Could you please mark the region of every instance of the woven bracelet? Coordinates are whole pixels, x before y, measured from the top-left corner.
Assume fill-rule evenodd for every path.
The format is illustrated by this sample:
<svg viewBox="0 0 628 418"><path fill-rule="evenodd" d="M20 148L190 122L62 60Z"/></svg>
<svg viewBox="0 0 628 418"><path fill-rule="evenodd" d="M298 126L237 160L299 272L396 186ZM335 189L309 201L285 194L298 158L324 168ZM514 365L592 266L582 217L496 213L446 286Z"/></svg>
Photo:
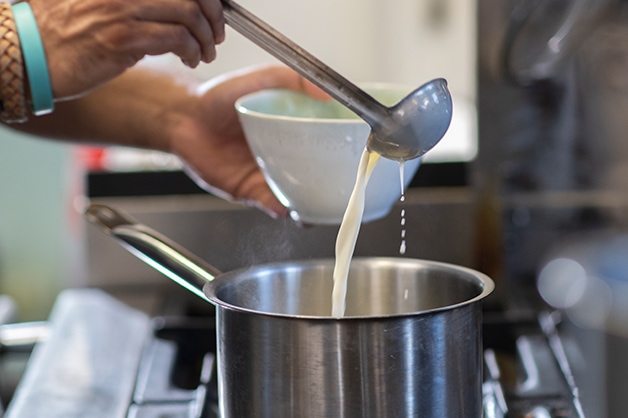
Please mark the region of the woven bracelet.
<svg viewBox="0 0 628 418"><path fill-rule="evenodd" d="M30 90L30 94L32 101L32 111L36 116L47 114L52 112L54 108L53 96L45 53L43 47L36 21L31 8L27 2L21 2L13 5L13 13L18 34L20 39L23 57Z"/></svg>
<svg viewBox="0 0 628 418"><path fill-rule="evenodd" d="M24 79L24 69L22 55L11 6L9 2L0 2L0 99L2 106L0 113L0 121L7 123L12 123L25 122L27 119L27 112L25 96Z"/></svg>

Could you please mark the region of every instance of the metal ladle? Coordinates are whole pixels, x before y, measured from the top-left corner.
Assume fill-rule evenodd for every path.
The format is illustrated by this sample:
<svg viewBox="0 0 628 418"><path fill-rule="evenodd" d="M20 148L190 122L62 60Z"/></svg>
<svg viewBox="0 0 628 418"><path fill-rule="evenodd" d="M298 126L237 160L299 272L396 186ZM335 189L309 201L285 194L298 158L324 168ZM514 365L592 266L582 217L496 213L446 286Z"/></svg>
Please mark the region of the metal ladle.
<svg viewBox="0 0 628 418"><path fill-rule="evenodd" d="M392 160L405 161L419 157L435 146L447 131L452 117L452 101L445 79L436 79L423 85L411 93L394 106L386 107L371 96L238 4L230 0L222 0L223 11L226 22L234 29L296 71L326 92L332 97L358 115L370 125L371 132L367 142L368 149Z"/></svg>

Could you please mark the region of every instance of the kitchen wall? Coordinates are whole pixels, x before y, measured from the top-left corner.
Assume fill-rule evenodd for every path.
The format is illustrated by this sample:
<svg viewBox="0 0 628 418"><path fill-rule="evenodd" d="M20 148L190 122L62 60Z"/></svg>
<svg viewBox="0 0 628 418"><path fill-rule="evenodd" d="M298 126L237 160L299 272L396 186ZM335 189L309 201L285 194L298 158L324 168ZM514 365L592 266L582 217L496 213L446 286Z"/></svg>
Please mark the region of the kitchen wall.
<svg viewBox="0 0 628 418"><path fill-rule="evenodd" d="M414 87L436 77L447 77L453 94L473 99L475 93L475 0L345 0L320 0L314 1L299 0L238 0L239 3L266 21L352 81L376 81L402 83ZM226 71L257 63L275 61L271 56L228 27L227 41L218 47L218 60L208 65L203 65L193 71L194 75L208 78ZM164 62L176 62L177 58L165 57Z"/></svg>
<svg viewBox="0 0 628 418"><path fill-rule="evenodd" d="M0 293L9 295L18 301L21 320L46 318L53 300L59 290L70 285L71 254L72 236L77 237L71 229L69 202L69 195L81 177L72 174L72 151L71 146L37 140L2 127L0 131Z"/></svg>
<svg viewBox="0 0 628 418"><path fill-rule="evenodd" d="M239 0L241 4L263 18L351 80L358 81L381 81L403 83L413 87L436 77L446 77L458 103L473 103L475 94L475 0L264 0ZM0 127L0 292L17 298L23 320L45 318L59 290L81 282L81 263L79 213L74 206L80 194L81 177L74 148L64 144L36 140ZM147 60L150 64L162 65L206 79L226 71L257 63L274 61L270 56L236 33L228 29L228 41L218 49L218 59L210 65L203 65L192 71L182 66L175 57L167 56Z"/></svg>

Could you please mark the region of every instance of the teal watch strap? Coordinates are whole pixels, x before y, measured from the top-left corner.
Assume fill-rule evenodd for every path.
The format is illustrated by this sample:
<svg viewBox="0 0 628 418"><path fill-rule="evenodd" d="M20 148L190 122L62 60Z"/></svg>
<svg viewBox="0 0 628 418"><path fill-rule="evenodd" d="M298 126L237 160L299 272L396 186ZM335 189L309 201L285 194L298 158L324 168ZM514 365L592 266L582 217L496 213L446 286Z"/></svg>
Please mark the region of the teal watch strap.
<svg viewBox="0 0 628 418"><path fill-rule="evenodd" d="M32 101L32 109L34 114L38 116L50 113L54 110L54 103L47 62L43 46L36 21L30 5L26 2L21 2L16 4L12 7L15 23L19 38L29 84Z"/></svg>

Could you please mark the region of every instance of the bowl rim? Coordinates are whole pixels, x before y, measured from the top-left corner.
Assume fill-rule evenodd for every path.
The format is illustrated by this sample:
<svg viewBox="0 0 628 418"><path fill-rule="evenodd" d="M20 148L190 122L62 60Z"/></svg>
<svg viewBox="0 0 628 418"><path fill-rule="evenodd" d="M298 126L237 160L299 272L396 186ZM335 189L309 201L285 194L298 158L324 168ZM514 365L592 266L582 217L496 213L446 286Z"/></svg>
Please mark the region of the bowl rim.
<svg viewBox="0 0 628 418"><path fill-rule="evenodd" d="M362 124L366 125L365 121L356 115L354 118L323 118L296 116L279 115L266 113L261 112L247 108L243 103L256 97L264 94L284 92L305 94L302 92L286 88L268 88L246 94L237 99L234 104L236 111L241 115L248 115L260 119L270 119L278 121L306 121L310 123L343 124ZM359 84L360 88L367 90L395 90L408 94L413 90L408 85L396 83L384 82L367 82Z"/></svg>

